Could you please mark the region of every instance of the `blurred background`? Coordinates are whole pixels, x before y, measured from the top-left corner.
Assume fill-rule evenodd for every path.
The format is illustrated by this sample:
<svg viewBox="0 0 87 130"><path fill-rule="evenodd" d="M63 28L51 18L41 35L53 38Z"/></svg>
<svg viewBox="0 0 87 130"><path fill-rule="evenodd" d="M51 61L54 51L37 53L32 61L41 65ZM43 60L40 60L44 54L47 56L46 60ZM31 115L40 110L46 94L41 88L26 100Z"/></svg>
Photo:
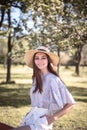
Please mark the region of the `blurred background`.
<svg viewBox="0 0 87 130"><path fill-rule="evenodd" d="M20 123L23 117L30 108L30 104L29 89L31 85L32 81L32 69L28 68L25 64L24 59L24 55L27 50L36 48L41 45L46 46L53 52L59 56L59 63L57 67L57 71L74 97L77 102L75 107L70 114L65 116L54 124L54 130L87 130L87 116L86 118L87 111L86 106L87 108L87 1L85 0L38 0L40 1L34 0L10 0L6 1L4 0L0 0L0 121L8 124L14 126L18 126Z"/></svg>

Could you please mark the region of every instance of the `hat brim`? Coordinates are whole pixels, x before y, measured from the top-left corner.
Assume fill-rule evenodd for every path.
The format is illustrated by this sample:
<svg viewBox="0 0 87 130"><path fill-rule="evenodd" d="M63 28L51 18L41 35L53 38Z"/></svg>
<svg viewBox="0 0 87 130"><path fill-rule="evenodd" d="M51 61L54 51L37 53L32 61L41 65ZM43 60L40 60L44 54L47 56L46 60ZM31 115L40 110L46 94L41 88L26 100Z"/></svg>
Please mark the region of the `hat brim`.
<svg viewBox="0 0 87 130"><path fill-rule="evenodd" d="M39 50L30 50L26 52L24 58L25 62L28 67L33 68L33 57L35 53L44 53L50 56L51 59L54 66L58 66L57 65L59 61L59 59L57 55L51 52L47 52Z"/></svg>

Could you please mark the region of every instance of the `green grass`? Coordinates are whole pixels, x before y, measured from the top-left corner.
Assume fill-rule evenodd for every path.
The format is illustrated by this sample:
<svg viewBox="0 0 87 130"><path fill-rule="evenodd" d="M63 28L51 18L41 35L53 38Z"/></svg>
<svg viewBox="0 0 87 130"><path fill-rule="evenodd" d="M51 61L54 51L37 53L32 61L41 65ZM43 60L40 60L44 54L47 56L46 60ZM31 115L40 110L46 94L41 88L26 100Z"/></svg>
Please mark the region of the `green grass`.
<svg viewBox="0 0 87 130"><path fill-rule="evenodd" d="M32 70L24 66L13 66L11 72L12 70L12 74L11 77L12 81L15 81L15 84L2 84L2 82L5 82L6 78L6 69L2 68L4 67L0 65L0 122L3 122L7 124L15 127L19 126L20 123L24 115L29 111L31 106L30 105L29 89L31 85ZM59 119L54 123L54 130L87 130L87 68L85 67L80 67L80 76L76 76L74 72L74 67L70 67L69 69L65 69L65 67L61 67L60 70L60 74L63 80L74 97L76 101L76 105L75 106L70 112Z"/></svg>

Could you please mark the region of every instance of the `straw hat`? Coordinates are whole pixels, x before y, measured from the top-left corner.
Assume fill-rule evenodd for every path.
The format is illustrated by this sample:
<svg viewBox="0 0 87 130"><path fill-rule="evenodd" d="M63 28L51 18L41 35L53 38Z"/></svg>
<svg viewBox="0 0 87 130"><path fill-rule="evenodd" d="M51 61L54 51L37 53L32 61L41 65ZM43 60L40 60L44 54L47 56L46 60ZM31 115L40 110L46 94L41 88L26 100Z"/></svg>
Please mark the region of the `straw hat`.
<svg viewBox="0 0 87 130"><path fill-rule="evenodd" d="M50 56L51 59L54 66L57 66L59 59L57 55L52 52L49 51L49 49L43 46L41 46L39 47L34 50L30 50L25 53L25 57L24 57L26 65L31 68L33 68L33 57L35 53L42 52Z"/></svg>

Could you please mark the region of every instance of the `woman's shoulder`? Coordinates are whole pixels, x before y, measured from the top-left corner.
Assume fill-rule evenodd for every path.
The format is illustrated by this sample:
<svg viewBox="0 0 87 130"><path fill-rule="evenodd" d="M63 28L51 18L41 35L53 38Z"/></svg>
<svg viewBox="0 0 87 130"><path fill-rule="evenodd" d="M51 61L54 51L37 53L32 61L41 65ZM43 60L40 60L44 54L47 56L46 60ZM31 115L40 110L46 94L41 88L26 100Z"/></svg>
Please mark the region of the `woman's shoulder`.
<svg viewBox="0 0 87 130"><path fill-rule="evenodd" d="M52 73L49 72L47 76L47 78L51 80L51 81L54 80L60 80L60 78L56 75Z"/></svg>
<svg viewBox="0 0 87 130"><path fill-rule="evenodd" d="M60 87L64 87L65 86L63 82L60 77L59 77L56 75L52 73L49 73L48 78L47 78L49 82L50 80L50 84L53 86L56 85Z"/></svg>

